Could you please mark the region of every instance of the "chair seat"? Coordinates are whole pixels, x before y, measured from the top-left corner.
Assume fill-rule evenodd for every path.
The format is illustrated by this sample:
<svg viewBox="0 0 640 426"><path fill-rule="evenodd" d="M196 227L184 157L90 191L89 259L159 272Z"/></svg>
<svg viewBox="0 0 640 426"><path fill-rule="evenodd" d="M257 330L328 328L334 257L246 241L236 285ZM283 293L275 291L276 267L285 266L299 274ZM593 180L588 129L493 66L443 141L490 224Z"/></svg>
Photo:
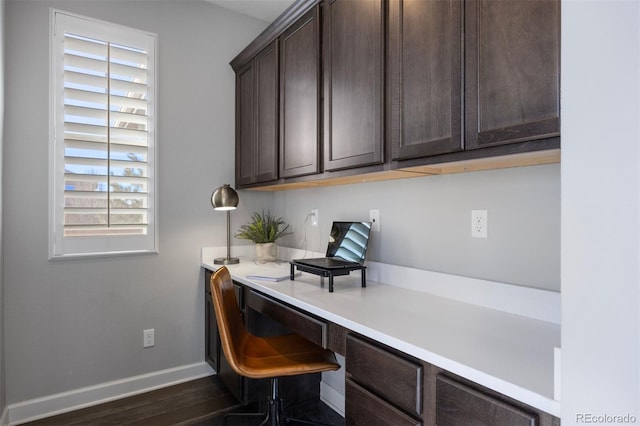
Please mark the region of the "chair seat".
<svg viewBox="0 0 640 426"><path fill-rule="evenodd" d="M326 371L336 370L340 368L332 351L325 349L296 334L290 334L272 337L260 337L247 334L242 345L241 355L238 360L237 367L242 375L251 378L266 378L284 376L288 376Z"/></svg>
<svg viewBox="0 0 640 426"><path fill-rule="evenodd" d="M271 390L269 398L269 407L261 425L275 426L293 421L305 423L310 423L286 416L282 401L278 394L278 383L279 377L336 370L340 368L332 351L323 348L296 334L291 334L272 337L261 337L253 335L245 328L237 301L233 282L227 267L221 267L212 275L210 284L222 349L229 365L239 375L255 379L271 378Z"/></svg>

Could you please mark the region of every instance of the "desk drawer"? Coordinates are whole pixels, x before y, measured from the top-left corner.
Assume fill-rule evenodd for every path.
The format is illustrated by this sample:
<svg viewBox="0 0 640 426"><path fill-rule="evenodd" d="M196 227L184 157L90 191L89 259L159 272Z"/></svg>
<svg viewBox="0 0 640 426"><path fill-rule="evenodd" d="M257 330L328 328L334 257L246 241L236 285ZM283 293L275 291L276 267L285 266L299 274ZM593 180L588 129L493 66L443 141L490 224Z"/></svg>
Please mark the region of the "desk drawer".
<svg viewBox="0 0 640 426"><path fill-rule="evenodd" d="M345 415L345 424L348 426L368 426L372 425L381 426L423 426L422 421L413 418L349 380L346 380Z"/></svg>
<svg viewBox="0 0 640 426"><path fill-rule="evenodd" d="M292 332L296 333L321 346L327 349L327 323L317 319L284 304L267 297L250 289L245 295L246 299L246 306L251 308L257 312L279 323Z"/></svg>
<svg viewBox="0 0 640 426"><path fill-rule="evenodd" d="M437 398L436 407L437 417L436 421L438 426L481 425L504 426L535 426L539 424L537 414L529 413L521 409L480 391L472 388L442 375L438 375L436 382L436 392Z"/></svg>
<svg viewBox="0 0 640 426"><path fill-rule="evenodd" d="M346 339L346 371L347 377L370 391L409 413L421 417L422 412L423 366L401 357L383 348L368 342L353 335L349 334Z"/></svg>

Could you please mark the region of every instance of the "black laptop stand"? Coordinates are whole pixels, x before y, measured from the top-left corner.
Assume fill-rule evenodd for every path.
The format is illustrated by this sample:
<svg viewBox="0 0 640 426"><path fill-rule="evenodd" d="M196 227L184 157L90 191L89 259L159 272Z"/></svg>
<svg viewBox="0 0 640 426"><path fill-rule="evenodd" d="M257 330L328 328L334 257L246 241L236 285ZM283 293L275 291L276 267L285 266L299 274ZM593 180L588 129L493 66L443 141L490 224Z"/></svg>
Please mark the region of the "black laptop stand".
<svg viewBox="0 0 640 426"><path fill-rule="evenodd" d="M299 263L294 260L290 262L290 280L294 280L295 269L313 274L318 275L323 279L325 277L329 277L329 292L333 292L333 280L334 276L338 276L349 275L352 270L361 270L361 284L362 288L366 288L366 266L360 265L346 266L342 268L325 268L317 266L312 266Z"/></svg>

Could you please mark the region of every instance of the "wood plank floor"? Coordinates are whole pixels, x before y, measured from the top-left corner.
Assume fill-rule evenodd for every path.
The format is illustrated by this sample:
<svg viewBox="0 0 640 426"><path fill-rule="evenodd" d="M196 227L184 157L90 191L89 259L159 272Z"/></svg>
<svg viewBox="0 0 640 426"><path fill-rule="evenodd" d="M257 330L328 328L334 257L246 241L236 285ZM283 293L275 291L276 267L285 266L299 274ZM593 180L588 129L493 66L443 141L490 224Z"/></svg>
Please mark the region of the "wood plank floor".
<svg viewBox="0 0 640 426"><path fill-rule="evenodd" d="M257 411L256 407L242 407L215 375L126 398L28 423L29 426L82 426L105 425L167 426L174 425L209 426L221 426L224 414L231 412ZM334 426L344 426L344 419L321 401L313 401L295 409L294 415L304 420L322 423ZM247 425L258 425L261 419L254 417L229 417L228 426Z"/></svg>

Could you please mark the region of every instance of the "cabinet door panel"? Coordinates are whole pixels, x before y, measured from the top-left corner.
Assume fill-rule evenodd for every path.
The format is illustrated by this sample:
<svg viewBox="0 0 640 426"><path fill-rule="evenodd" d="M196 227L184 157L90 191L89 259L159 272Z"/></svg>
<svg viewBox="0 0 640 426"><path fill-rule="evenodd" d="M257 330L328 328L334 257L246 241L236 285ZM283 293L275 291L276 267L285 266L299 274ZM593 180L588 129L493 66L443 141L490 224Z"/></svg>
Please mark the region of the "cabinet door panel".
<svg viewBox="0 0 640 426"><path fill-rule="evenodd" d="M256 132L255 136L256 152L255 164L256 170L255 182L265 182L278 179L278 68L278 46L276 40L255 58L255 91L256 95L255 106L255 116Z"/></svg>
<svg viewBox="0 0 640 426"><path fill-rule="evenodd" d="M236 186L251 184L255 181L255 168L254 164L255 156L254 107L254 70L251 63L236 73Z"/></svg>
<svg viewBox="0 0 640 426"><path fill-rule="evenodd" d="M508 1L470 0L466 5L466 88L467 128L465 145L467 149L559 136L559 92L560 0L512 0Z"/></svg>
<svg viewBox="0 0 640 426"><path fill-rule="evenodd" d="M389 47L387 59L390 112L388 129L393 149L393 161L462 150L462 47L461 43L462 29L462 2L455 0L389 0Z"/></svg>
<svg viewBox="0 0 640 426"><path fill-rule="evenodd" d="M381 163L384 159L383 152L383 72L384 38L383 2L379 0L337 0L325 3L323 43L324 55L325 103L324 170L334 170Z"/></svg>
<svg viewBox="0 0 640 426"><path fill-rule="evenodd" d="M318 7L304 16L281 36L280 81L280 177L284 178L316 173L320 172L319 161L319 51Z"/></svg>

